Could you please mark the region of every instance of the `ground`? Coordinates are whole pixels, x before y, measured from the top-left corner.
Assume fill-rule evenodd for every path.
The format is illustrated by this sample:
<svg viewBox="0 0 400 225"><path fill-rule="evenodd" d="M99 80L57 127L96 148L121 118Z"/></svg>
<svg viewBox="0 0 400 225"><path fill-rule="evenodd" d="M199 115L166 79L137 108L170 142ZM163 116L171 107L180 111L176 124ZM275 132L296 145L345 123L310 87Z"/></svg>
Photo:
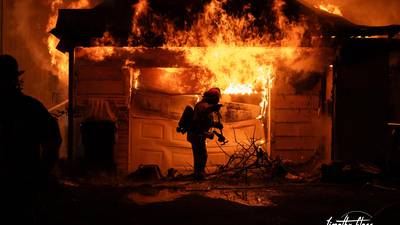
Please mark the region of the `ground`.
<svg viewBox="0 0 400 225"><path fill-rule="evenodd" d="M103 185L95 185L81 184L69 181L63 181L61 186L48 204L47 211L50 224L64 225L129 225L166 224L181 225L197 224L201 225L212 224L261 224L265 225L296 224L321 225L326 224L330 217L337 218L349 211L364 211L379 219L383 214L388 220L387 208L396 203L400 203L400 193L397 189L382 187L378 185L367 184L281 183L262 185L241 184L226 186L213 184L206 182L199 183L191 182L147 184L133 186ZM388 223L373 223L377 224L390 224ZM395 211L400 208L395 206ZM394 220L392 224L397 224Z"/></svg>

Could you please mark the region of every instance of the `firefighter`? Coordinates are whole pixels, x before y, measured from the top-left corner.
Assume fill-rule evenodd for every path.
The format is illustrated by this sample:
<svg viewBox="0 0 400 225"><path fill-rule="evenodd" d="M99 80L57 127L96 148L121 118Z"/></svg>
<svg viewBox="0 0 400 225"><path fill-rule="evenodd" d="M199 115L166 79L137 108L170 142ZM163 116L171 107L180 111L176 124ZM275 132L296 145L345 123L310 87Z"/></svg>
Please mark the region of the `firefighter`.
<svg viewBox="0 0 400 225"><path fill-rule="evenodd" d="M35 224L37 221L37 208L40 194L46 183L50 173L58 157L59 148L61 144L61 136L57 122L40 102L32 97L23 94L22 89L22 82L20 78L23 72L18 69L18 64L15 58L9 55L0 55L0 100L1 105L0 116L0 175L1 185L0 190L2 210L3 215L0 218L0 224Z"/></svg>
<svg viewBox="0 0 400 225"><path fill-rule="evenodd" d="M214 122L214 114L218 112L218 114L222 105L218 104L221 96L220 88L212 88L205 92L201 101L196 104L194 108L194 113L191 127L188 132L188 136L187 137L192 146L193 155L194 161L194 173L195 179L199 180L204 179L205 175L205 168L207 160L206 138L213 139L214 135L210 130L214 127L220 129L224 128L220 121Z"/></svg>

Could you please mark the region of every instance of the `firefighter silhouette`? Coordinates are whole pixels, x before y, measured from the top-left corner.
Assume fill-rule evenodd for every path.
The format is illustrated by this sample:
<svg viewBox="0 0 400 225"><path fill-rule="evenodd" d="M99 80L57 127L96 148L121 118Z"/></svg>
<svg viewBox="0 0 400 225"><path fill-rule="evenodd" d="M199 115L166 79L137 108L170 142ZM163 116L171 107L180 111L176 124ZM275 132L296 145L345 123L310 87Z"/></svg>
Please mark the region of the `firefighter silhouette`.
<svg viewBox="0 0 400 225"><path fill-rule="evenodd" d="M205 170L207 159L206 138L213 139L214 133L209 131L214 127L222 130L223 126L219 119L216 123L214 120L214 115L212 114L218 113L222 105L218 104L221 96L220 88L212 88L205 92L201 101L196 104L193 111L193 117L191 125L187 132L187 140L191 143L192 147L194 162L194 173L195 179L202 180L205 176Z"/></svg>
<svg viewBox="0 0 400 225"><path fill-rule="evenodd" d="M23 94L20 76L23 72L18 69L18 64L15 58L9 55L0 55L0 97L1 101L0 114L0 175L1 183L0 192L2 196L1 201L3 215L0 218L0 224L38 224L35 221L37 214L35 210L38 203L38 197L40 192L47 180L49 173L58 158L58 153L61 142L61 138L57 122L40 102L32 97Z"/></svg>

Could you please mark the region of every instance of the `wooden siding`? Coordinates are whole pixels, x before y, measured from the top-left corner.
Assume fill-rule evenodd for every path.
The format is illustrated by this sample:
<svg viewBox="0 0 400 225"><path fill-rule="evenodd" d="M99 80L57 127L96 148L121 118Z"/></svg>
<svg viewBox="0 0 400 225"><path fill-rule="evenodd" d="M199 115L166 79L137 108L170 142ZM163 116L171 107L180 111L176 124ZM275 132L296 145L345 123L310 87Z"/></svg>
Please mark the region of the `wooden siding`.
<svg viewBox="0 0 400 225"><path fill-rule="evenodd" d="M309 159L326 144L324 137L327 129L321 129L321 125L323 126L321 111L321 94L322 88L321 77L320 81L310 90L298 94L295 89L288 83L283 80L277 79L271 93L271 154L275 157L279 156L284 159L299 162L305 161Z"/></svg>

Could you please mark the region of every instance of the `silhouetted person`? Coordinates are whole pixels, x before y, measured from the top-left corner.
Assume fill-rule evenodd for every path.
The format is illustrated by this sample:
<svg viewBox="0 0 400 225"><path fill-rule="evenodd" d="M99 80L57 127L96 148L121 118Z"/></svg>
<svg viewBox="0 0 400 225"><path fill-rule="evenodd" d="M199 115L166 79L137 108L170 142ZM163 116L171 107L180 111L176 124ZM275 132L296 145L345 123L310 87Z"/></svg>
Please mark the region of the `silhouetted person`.
<svg viewBox="0 0 400 225"><path fill-rule="evenodd" d="M213 114L218 111L222 105L218 104L220 99L221 94L219 88L212 88L204 93L202 100L195 105L193 119L191 127L188 133L188 140L191 144L194 158L194 174L196 179L203 179L205 175L205 169L207 161L207 157L206 140L208 138L212 139L215 135L209 130L213 127L220 128L222 129L222 124L219 122L214 122Z"/></svg>
<svg viewBox="0 0 400 225"><path fill-rule="evenodd" d="M0 168L0 178L1 182L0 189L1 200L0 217L0 224L36 224L37 216L37 208L39 203L39 197L40 189L44 188L46 182L49 174L55 163L58 158L58 152L61 142L61 138L57 121L53 118L44 106L37 100L22 93L21 82L19 78L23 71L19 71L17 62L11 55L0 55Z"/></svg>

